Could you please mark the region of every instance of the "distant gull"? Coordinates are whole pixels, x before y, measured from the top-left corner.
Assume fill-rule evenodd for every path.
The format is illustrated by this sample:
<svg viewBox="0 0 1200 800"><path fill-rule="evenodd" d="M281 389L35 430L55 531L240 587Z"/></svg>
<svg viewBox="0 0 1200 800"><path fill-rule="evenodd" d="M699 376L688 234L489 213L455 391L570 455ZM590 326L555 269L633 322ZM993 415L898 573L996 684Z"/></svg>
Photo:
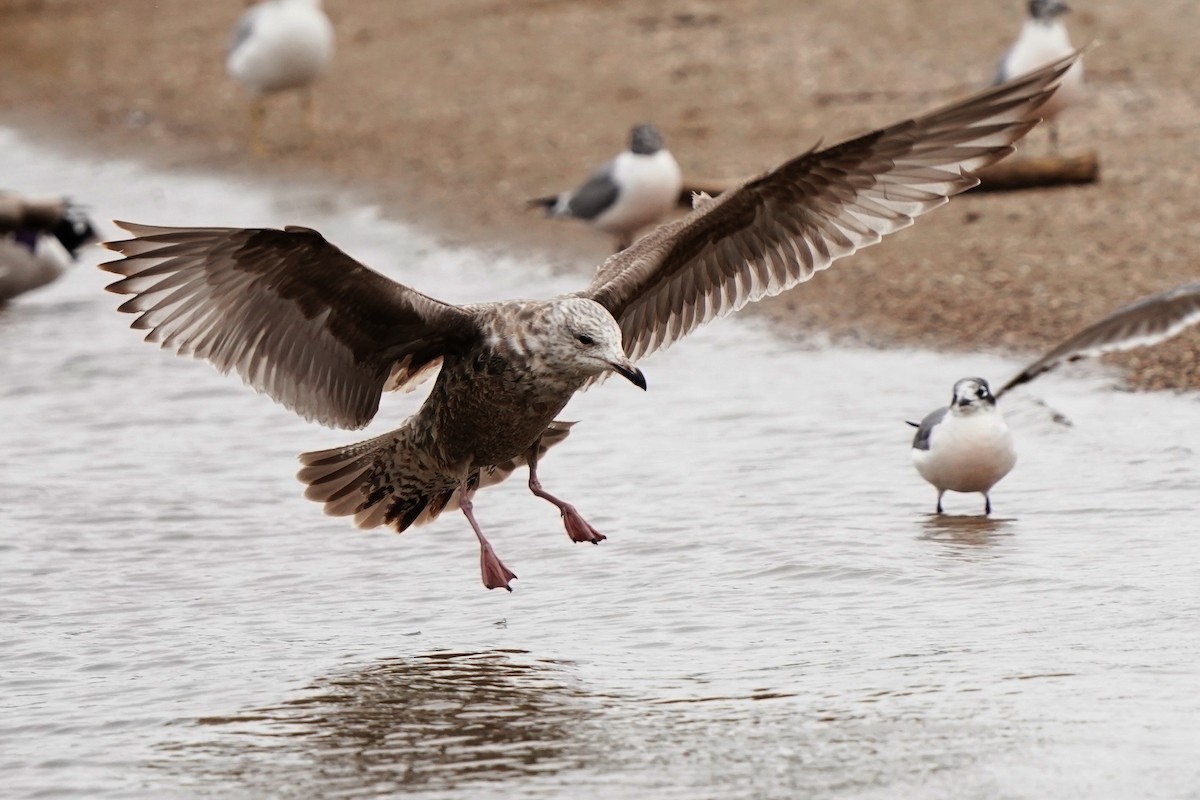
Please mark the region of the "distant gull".
<svg viewBox="0 0 1200 800"><path fill-rule="evenodd" d="M362 428L376 415L382 390L410 387L441 366L425 404L398 429L357 444L302 455L299 477L329 514L352 516L359 527L387 525L400 532L458 506L478 538L484 586L508 588L514 575L495 554L472 513L474 492L527 464L530 490L558 507L571 540L596 543L604 538L572 506L542 489L536 465L548 447L566 437L569 426L554 419L577 391L613 371L645 389L645 380L635 361L678 340L697 327L764 297L778 294L896 230L979 182L970 173L998 160L1037 122L1029 114L1057 85L1074 56L1037 72L931 112L820 150L812 150L699 206L607 259L584 290L555 298L462 305L446 304L369 270L308 228L262 229L155 227L118 222L135 237L106 245L125 257L100 267L123 277L107 289L131 297L120 306L151 341L180 354L206 359L224 373L235 369L246 383L310 420L346 428Z"/></svg>
<svg viewBox="0 0 1200 800"><path fill-rule="evenodd" d="M576 218L589 222L593 227L617 237L617 251L627 248L638 231L659 221L676 207L682 188L682 175L676 160L664 146L660 133L650 125L638 125L631 130L629 148L611 161L593 171L584 183L574 190L529 201L530 207L545 207L551 216Z"/></svg>
<svg viewBox="0 0 1200 800"><path fill-rule="evenodd" d="M961 379L955 383L949 405L933 411L922 420L913 439L911 454L913 462L920 475L937 489L936 513L943 513L942 499L946 491L984 494L986 515L992 512L989 492L996 483L1009 473L1016 461L1016 453L1011 433L998 409L986 379L975 377Z"/></svg>
<svg viewBox="0 0 1200 800"><path fill-rule="evenodd" d="M918 428L912 444L912 459L920 475L938 489L937 513L942 513L942 497L945 491L984 493L986 514L991 512L989 490L1010 471L1017 458L1012 437L995 404L1006 392L1066 363L1107 353L1160 343L1200 321L1200 281L1149 296L1121 308L1070 337L1034 361L992 394L983 378L964 378L955 384L950 405L930 413L921 423L908 423Z"/></svg>
<svg viewBox="0 0 1200 800"><path fill-rule="evenodd" d="M0 303L52 282L62 275L74 260L80 248L97 238L91 222L79 207L62 198L30 198L0 190Z"/></svg>
<svg viewBox="0 0 1200 800"><path fill-rule="evenodd" d="M333 28L322 8L321 0L264 0L246 11L238 22L226 61L227 72L251 92L250 119L253 150L263 153L262 124L265 113L264 96L291 89L300 89L303 107L310 127L314 124L311 85L330 63L334 48Z"/></svg>
<svg viewBox="0 0 1200 800"><path fill-rule="evenodd" d="M999 84L1042 67L1069 55L1075 51L1069 40L1068 32L1061 16L1069 12L1069 7L1060 0L1029 0L1027 17L1015 41L1002 58L997 69L995 83ZM1078 102L1083 93L1083 62L1076 62L1063 78L1060 88L1038 112L1046 122L1052 150L1058 149L1057 116L1065 108Z"/></svg>

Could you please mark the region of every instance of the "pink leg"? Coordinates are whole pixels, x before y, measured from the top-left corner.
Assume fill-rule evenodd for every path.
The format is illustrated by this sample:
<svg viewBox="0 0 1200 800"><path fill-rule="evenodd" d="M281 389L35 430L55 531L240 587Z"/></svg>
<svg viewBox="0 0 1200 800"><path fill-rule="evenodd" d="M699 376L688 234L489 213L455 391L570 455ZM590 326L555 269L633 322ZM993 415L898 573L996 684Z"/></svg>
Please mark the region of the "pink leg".
<svg viewBox="0 0 1200 800"><path fill-rule="evenodd" d="M530 476L528 485L533 494L554 504L560 510L564 523L565 529L572 541L577 542L590 542L597 545L607 537L598 532L584 519L572 505L561 500L544 490L537 476L536 463L537 444L535 444L531 456L527 459L528 463Z"/></svg>
<svg viewBox="0 0 1200 800"><path fill-rule="evenodd" d="M473 515L473 503L464 496L460 496L460 507L470 524L479 542L481 550L480 561L482 579L486 589L503 588L510 592L512 591L509 581L518 578L500 560L483 534Z"/></svg>

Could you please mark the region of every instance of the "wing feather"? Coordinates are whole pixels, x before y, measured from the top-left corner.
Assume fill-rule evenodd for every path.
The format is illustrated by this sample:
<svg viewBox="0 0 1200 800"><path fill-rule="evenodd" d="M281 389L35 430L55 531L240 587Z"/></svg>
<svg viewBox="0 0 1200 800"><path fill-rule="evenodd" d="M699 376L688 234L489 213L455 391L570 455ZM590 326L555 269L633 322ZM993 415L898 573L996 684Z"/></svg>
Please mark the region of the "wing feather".
<svg viewBox="0 0 1200 800"><path fill-rule="evenodd" d="M1184 285L1162 293L1143 298L1118 310L1067 339L1030 364L994 393L997 399L1013 387L1026 383L1064 363L1108 353L1152 345L1172 337L1200 321L1200 282Z"/></svg>
<svg viewBox="0 0 1200 800"><path fill-rule="evenodd" d="M362 427L375 415L383 387L410 385L438 366L445 354L466 348L480 335L473 316L464 309L425 296L363 266L310 229L173 228L117 223L135 238L105 244L124 257L99 266L120 277L107 290L130 297L117 310L137 315L130 327L146 331L145 339L180 355L208 360L221 372L237 372L247 384L308 419L338 427Z"/></svg>
<svg viewBox="0 0 1200 800"><path fill-rule="evenodd" d="M1035 110L1051 95L1077 54L925 115L884 128L819 151L809 151L774 170L703 203L688 216L660 228L606 261L582 295L603 304L621 324L626 352L635 359L669 345L706 322L803 282L835 261L912 224L915 218L979 182L971 173L1010 154L1012 144L1036 124Z"/></svg>

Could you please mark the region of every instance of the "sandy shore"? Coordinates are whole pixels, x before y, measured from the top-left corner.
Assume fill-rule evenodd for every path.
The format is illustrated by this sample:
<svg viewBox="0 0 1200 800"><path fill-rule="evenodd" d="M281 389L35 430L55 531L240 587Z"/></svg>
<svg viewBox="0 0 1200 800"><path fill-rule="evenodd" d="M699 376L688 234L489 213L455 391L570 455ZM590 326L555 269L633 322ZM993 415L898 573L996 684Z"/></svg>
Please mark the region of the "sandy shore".
<svg viewBox="0 0 1200 800"><path fill-rule="evenodd" d="M223 73L224 48L243 2L0 0L0 122L74 145L174 166L254 175L275 181L315 180L354 190L452 241L502 250L532 248L583 279L608 252L609 240L578 225L548 221L524 210L524 199L567 187L622 147L630 124L651 120L661 129L687 174L721 178L754 174L809 147L898 120L990 82L996 60L1024 19L1021 2L984 4L947 0L811 0L612 2L568 0L327 0L340 47L333 69L318 89L319 127L309 136L294 98L281 98L269 114L267 158L249 157L244 95ZM1103 42L1088 58L1089 101L1061 119L1063 152L1096 151L1103 167L1099 185L964 197L758 309L789 329L884 346L901 344L1033 354L1125 302L1197 278L1200 99L1193 86L1200 69L1200 6L1190 0L1169 0L1151 5L1094 0L1068 18L1075 43ZM1200 330L1162 346L1122 357L1142 386L1199 388ZM1046 133L1035 130L1026 146L1033 154L1047 149ZM147 222L203 225L207 220L161 219Z"/></svg>

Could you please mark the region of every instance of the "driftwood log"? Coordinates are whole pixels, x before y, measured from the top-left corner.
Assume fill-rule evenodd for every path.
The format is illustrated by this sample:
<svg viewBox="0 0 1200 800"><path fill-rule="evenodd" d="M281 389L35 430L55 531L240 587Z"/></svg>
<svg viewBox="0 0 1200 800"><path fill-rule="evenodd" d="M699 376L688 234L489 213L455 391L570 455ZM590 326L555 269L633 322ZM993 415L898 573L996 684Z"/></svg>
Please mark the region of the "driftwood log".
<svg viewBox="0 0 1200 800"><path fill-rule="evenodd" d="M1094 151L1075 156L1010 157L978 172L981 183L972 191L1004 191L1092 183L1099 179L1099 161Z"/></svg>
<svg viewBox="0 0 1200 800"><path fill-rule="evenodd" d="M1091 183L1097 181L1099 176L1099 162L1095 153L1086 153L1078 156L1055 156L1008 158L980 171L978 175L981 183L971 191L1005 191ZM745 179L686 179L679 198L679 205L691 208L693 193L702 192L715 196L740 184Z"/></svg>

